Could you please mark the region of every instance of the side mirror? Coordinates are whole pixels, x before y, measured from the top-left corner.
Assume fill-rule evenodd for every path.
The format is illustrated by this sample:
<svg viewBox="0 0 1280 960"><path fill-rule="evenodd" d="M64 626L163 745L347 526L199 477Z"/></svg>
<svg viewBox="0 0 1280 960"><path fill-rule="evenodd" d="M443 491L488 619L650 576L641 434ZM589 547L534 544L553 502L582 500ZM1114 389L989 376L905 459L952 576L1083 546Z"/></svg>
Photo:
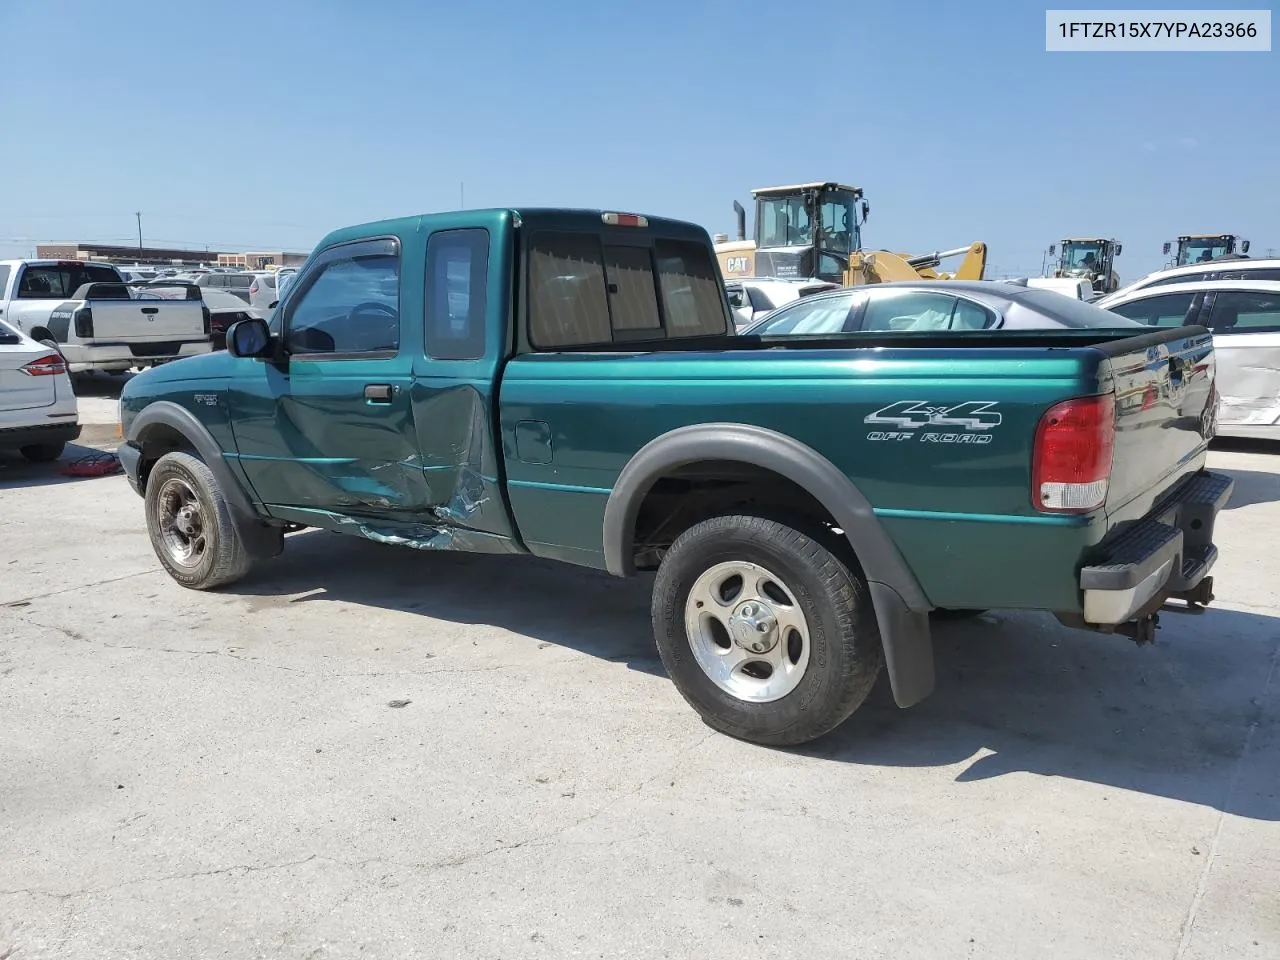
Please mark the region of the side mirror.
<svg viewBox="0 0 1280 960"><path fill-rule="evenodd" d="M1048 250L1048 256L1051 258L1056 256L1056 244L1051 244Z"/></svg>
<svg viewBox="0 0 1280 960"><path fill-rule="evenodd" d="M869 204L867 200L863 200L861 204L861 208L862 218L865 223L869 215Z"/></svg>
<svg viewBox="0 0 1280 960"><path fill-rule="evenodd" d="M250 318L233 323L227 332L227 350L231 356L253 358L265 356L271 345L271 334L266 321L256 318Z"/></svg>
<svg viewBox="0 0 1280 960"><path fill-rule="evenodd" d="M1241 247L1241 251L1246 254L1249 252L1250 246L1250 240L1243 240Z"/></svg>
<svg viewBox="0 0 1280 960"><path fill-rule="evenodd" d="M1115 246L1115 256L1121 255L1122 251L1122 244L1117 243Z"/></svg>
<svg viewBox="0 0 1280 960"><path fill-rule="evenodd" d="M1168 255L1171 250L1171 243L1165 242L1163 245L1163 251L1162 251L1164 255Z"/></svg>

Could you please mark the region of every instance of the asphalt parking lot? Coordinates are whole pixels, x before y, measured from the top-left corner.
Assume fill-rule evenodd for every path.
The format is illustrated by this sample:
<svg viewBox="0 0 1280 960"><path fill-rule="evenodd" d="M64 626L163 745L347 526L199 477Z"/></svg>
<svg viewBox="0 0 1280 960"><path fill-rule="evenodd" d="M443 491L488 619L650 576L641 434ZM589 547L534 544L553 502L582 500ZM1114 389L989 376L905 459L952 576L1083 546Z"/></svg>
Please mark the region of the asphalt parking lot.
<svg viewBox="0 0 1280 960"><path fill-rule="evenodd" d="M664 677L649 636L647 584L530 560L417 552L307 531L292 535L285 555L223 593L186 592L160 571L143 528L142 506L121 476L77 480L15 460L0 460L0 705L0 958L374 957L845 958L1259 958L1280 957L1280 585L1267 531L1280 529L1280 453L1239 447L1211 453L1211 464L1236 474L1235 498L1219 520L1218 604L1203 617L1165 616L1155 647L1064 629L1048 616L999 612L937 627L938 692L915 709L898 711L884 684L838 734L801 751L763 750L709 732Z"/></svg>

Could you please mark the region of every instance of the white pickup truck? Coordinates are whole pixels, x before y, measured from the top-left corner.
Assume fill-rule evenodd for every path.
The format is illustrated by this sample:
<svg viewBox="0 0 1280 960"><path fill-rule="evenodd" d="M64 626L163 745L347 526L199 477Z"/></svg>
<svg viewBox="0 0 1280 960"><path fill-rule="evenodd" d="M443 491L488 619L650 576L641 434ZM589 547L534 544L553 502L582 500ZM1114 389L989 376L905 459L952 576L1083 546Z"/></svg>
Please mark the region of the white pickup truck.
<svg viewBox="0 0 1280 960"><path fill-rule="evenodd" d="M162 298L130 287L112 265L74 260L0 260L0 318L32 338L60 351L71 373L93 370L124 371L211 351L211 320L197 287L191 286L183 299Z"/></svg>

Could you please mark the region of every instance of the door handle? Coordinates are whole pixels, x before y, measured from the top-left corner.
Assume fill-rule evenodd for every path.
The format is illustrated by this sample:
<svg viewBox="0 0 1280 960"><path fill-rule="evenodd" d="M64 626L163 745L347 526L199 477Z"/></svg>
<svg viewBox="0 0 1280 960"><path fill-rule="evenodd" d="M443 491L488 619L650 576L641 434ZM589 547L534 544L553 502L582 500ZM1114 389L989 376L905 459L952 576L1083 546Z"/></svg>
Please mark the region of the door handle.
<svg viewBox="0 0 1280 960"><path fill-rule="evenodd" d="M373 402L386 403L390 403L394 391L391 385L387 384L368 384L364 389L364 396L366 400Z"/></svg>

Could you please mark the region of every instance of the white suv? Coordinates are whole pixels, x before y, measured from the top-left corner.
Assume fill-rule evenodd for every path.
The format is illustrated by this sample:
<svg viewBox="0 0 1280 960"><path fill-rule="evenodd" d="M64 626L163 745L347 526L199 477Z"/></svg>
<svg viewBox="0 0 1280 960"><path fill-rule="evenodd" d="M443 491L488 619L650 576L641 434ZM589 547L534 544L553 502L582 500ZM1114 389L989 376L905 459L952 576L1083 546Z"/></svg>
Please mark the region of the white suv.
<svg viewBox="0 0 1280 960"><path fill-rule="evenodd" d="M39 462L55 461L62 455L65 444L79 437L80 432L77 404L64 360L57 351L34 340L0 320L0 450L17 450L28 460Z"/></svg>
<svg viewBox="0 0 1280 960"><path fill-rule="evenodd" d="M1154 272L1112 293L1095 300L1094 304L1105 309L1111 303L1152 287L1195 282L1221 280L1239 280L1280 281L1280 259L1271 258L1263 259L1235 258L1194 263Z"/></svg>

